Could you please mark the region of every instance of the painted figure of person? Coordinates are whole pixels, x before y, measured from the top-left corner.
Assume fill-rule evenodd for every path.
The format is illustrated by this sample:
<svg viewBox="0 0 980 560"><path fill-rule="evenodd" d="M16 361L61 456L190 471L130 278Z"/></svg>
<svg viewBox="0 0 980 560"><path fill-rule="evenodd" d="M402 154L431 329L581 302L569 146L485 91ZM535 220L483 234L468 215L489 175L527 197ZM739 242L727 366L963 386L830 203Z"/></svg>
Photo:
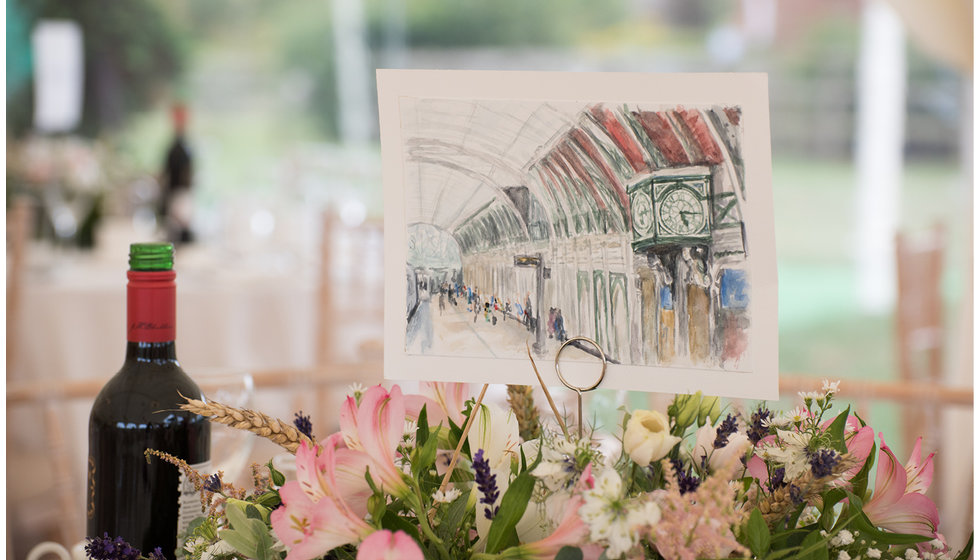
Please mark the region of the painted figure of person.
<svg viewBox="0 0 980 560"><path fill-rule="evenodd" d="M554 326L554 330L556 338L559 343L564 343L566 339L566 335L564 327L564 323L562 313L560 308L558 308L555 313Z"/></svg>

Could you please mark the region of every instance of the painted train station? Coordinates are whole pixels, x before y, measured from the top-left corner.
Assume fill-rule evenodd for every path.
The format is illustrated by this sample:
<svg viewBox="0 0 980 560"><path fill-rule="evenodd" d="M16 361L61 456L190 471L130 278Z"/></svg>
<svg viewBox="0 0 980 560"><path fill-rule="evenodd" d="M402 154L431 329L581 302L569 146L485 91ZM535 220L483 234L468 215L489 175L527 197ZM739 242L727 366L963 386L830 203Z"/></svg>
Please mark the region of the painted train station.
<svg viewBox="0 0 980 560"><path fill-rule="evenodd" d="M639 365L675 365L738 370L749 348L749 279L743 215L746 193L741 152L741 112L738 107L632 106L607 103L571 104L500 100L406 99L401 108L408 234L406 351L417 354L519 356L528 344L539 354L552 353L568 336L587 336L600 344L610 362Z"/></svg>

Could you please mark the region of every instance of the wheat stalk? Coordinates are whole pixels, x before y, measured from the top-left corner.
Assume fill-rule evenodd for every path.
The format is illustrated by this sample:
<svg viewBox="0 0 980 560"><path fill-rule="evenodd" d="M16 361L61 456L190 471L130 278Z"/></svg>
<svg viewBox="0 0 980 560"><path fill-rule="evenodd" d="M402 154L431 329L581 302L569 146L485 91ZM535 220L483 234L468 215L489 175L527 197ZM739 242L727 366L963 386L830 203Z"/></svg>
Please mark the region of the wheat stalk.
<svg viewBox="0 0 980 560"><path fill-rule="evenodd" d="M507 384L507 401L518 422L520 436L525 441L535 439L541 435L540 418L533 399L533 387L529 385L519 385Z"/></svg>
<svg viewBox="0 0 980 560"><path fill-rule="evenodd" d="M188 402L181 405L181 409L207 417L212 421L227 425L233 428L249 431L272 441L293 454L304 441L313 446L315 442L300 432L290 424L256 411L237 408L214 401L206 402L185 397Z"/></svg>

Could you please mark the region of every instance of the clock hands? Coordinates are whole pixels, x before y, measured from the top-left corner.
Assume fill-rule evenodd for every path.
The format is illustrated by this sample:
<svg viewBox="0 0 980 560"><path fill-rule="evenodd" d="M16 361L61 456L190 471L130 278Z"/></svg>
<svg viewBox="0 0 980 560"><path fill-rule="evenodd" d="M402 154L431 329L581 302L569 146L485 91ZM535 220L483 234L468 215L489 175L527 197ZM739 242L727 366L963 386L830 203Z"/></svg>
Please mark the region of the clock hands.
<svg viewBox="0 0 980 560"><path fill-rule="evenodd" d="M689 226L690 223L687 217L688 215L693 216L697 216L698 212L682 210L679 213L682 220L685 226Z"/></svg>

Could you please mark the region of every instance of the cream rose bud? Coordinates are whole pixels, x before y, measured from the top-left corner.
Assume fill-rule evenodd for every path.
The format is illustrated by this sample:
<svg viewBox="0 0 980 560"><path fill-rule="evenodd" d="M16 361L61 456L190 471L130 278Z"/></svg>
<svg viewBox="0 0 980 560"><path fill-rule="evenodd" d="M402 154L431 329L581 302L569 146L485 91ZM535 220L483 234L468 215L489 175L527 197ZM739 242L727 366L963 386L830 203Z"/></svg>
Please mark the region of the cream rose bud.
<svg viewBox="0 0 980 560"><path fill-rule="evenodd" d="M677 437L669 434L669 420L662 412L639 410L634 412L627 424L623 440L624 450L637 465L643 467L666 456L673 447L681 440Z"/></svg>

